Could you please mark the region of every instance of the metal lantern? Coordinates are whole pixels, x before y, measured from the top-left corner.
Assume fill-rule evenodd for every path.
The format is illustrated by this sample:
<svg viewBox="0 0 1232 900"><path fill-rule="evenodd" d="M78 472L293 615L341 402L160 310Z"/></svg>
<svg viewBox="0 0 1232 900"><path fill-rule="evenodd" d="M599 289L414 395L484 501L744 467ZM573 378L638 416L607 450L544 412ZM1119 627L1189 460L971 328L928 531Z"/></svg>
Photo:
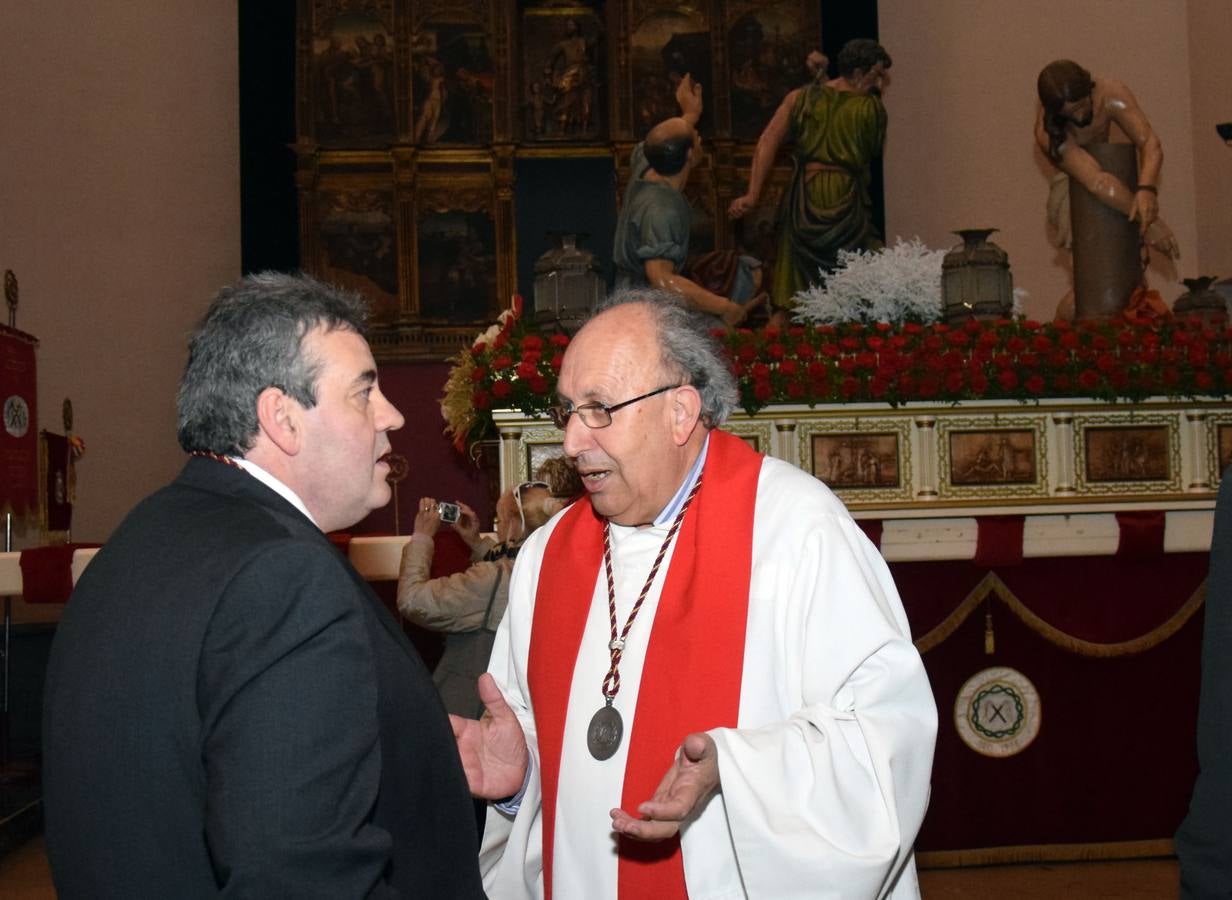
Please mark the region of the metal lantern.
<svg viewBox="0 0 1232 900"><path fill-rule="evenodd" d="M986 239L998 229L966 229L953 232L963 238L963 244L956 246L945 255L942 264L942 285L943 313L946 321L952 323L970 318L989 319L1008 317L1012 314L1013 302L1012 279L1009 268L1008 256L1004 250Z"/></svg>
<svg viewBox="0 0 1232 900"><path fill-rule="evenodd" d="M534 296L535 320L541 323L558 323L569 333L575 332L586 320L606 294L599 264L592 253L577 246L579 237L586 236L570 233L549 236L555 237L556 245L539 257L534 266Z"/></svg>
<svg viewBox="0 0 1232 900"><path fill-rule="evenodd" d="M1175 300L1172 310L1176 316L1197 317L1209 326L1223 327L1228 317L1228 300L1219 289L1215 276L1182 279L1187 290Z"/></svg>

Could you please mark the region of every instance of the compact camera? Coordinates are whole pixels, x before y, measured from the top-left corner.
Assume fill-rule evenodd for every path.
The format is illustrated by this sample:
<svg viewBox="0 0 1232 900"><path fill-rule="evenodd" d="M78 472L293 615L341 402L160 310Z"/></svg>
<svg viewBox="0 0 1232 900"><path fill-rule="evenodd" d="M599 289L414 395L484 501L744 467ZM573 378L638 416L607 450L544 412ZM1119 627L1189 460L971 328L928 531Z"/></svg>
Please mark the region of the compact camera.
<svg viewBox="0 0 1232 900"><path fill-rule="evenodd" d="M440 518L443 523L450 524L458 522L460 514L460 509L457 504L443 501L438 503L437 510Z"/></svg>

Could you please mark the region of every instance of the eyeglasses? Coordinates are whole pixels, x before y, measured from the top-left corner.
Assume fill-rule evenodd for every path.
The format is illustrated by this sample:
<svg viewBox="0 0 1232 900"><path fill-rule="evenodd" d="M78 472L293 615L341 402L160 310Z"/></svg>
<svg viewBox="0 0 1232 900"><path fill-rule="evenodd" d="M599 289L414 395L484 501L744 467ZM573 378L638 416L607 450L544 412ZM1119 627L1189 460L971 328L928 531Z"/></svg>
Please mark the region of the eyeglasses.
<svg viewBox="0 0 1232 900"><path fill-rule="evenodd" d="M534 488L542 488L551 493L551 485L541 481L528 481L519 484L513 489L513 494L518 511L522 529L522 535L525 536L526 532L526 527L525 516L522 501L522 492L527 489Z"/></svg>
<svg viewBox="0 0 1232 900"><path fill-rule="evenodd" d="M576 413L584 424L591 429L600 429L610 426L612 422L612 413L640 401L682 386L679 384L660 387L642 395L610 406L596 402L587 403L573 408L562 405L551 406L547 410L555 426L564 431L570 417Z"/></svg>

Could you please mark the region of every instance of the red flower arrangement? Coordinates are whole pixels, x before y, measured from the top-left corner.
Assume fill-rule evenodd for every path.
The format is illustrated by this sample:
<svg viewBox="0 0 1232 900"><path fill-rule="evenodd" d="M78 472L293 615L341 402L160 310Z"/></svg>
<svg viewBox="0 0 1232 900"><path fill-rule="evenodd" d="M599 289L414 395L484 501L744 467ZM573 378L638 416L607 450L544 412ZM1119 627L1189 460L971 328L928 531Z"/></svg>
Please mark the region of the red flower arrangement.
<svg viewBox="0 0 1232 900"><path fill-rule="evenodd" d="M895 405L912 401L953 402L980 399L1032 401L1045 397L1075 397L1132 402L1151 397L1232 397L1232 328L1215 328L1197 319L1162 317L1143 322L1126 321L1040 323L1025 319L967 322L961 325L906 323L900 326L859 324L796 326L785 329L715 331L726 349L739 384L741 407L751 415L772 403L823 404L876 401ZM492 328L463 356L470 366L465 382L473 417L463 432L451 428L460 448L491 433L493 408L515 408L527 415L542 415L554 401L554 389L568 335L539 332L522 320L519 300L494 333Z"/></svg>

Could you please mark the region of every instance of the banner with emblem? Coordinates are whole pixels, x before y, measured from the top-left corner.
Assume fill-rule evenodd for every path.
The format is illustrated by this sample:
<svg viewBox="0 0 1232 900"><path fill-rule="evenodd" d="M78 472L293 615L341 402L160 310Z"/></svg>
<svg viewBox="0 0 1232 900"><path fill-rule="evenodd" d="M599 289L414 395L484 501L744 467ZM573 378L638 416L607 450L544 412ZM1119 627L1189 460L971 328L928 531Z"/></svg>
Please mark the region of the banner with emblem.
<svg viewBox="0 0 1232 900"><path fill-rule="evenodd" d="M19 516L35 513L39 507L37 407L36 402L36 349L39 342L34 336L0 324L0 459L0 512L10 511Z"/></svg>

